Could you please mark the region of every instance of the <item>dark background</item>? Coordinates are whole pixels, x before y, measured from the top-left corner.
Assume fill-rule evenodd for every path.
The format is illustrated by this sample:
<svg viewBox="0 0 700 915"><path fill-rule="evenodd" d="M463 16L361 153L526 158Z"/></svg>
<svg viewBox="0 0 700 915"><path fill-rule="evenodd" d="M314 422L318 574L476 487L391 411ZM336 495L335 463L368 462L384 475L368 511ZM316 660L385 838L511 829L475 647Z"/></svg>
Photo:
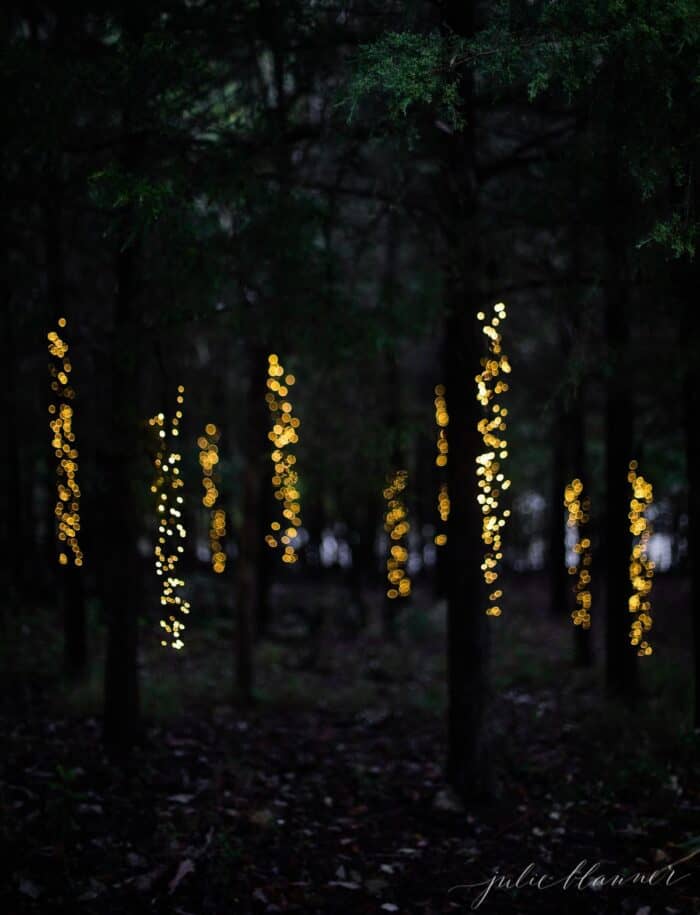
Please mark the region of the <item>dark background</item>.
<svg viewBox="0 0 700 915"><path fill-rule="evenodd" d="M580 860L599 861L605 874L649 873L681 859L682 884L605 889L495 889L480 911L686 913L697 911L700 608L698 602L698 193L700 7L696 0L596 2L150 2L137 4L6 3L1 20L5 134L2 150L2 382L0 700L5 750L0 765L5 912L351 913L468 911L476 891L448 889L526 867L564 878ZM514 370L508 377L508 523L504 530L502 617L487 618L474 458L482 449L474 379L487 348L475 314L507 303L502 342ZM191 609L180 652L161 646L159 583L154 570L154 440L148 417L174 414L178 384L186 388L179 437L187 540L179 568ZM288 396L301 423L296 454L302 523L297 563L285 565L263 540L275 515L265 382L270 352L297 378ZM84 564L58 563L56 464L46 408L55 401L46 340L63 316L71 370ZM651 656L640 658L629 643L630 459L654 486ZM592 626L585 632L571 624L575 532L565 527L564 486L576 476L590 499ZM386 599L385 485L397 470L406 470L410 598ZM227 517L226 570L213 574L197 443L207 422L219 428L217 484ZM436 468L435 385L447 386L448 467ZM445 482L452 500L449 522L440 523L436 496Z"/></svg>

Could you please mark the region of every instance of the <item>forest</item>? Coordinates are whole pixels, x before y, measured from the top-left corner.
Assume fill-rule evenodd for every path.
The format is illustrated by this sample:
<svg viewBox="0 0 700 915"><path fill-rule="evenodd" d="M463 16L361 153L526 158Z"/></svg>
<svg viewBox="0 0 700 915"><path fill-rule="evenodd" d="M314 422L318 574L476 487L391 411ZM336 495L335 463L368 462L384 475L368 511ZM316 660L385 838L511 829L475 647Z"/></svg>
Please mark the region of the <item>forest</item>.
<svg viewBox="0 0 700 915"><path fill-rule="evenodd" d="M0 16L6 125L2 154L1 332L2 364L0 675L0 909L8 915L171 913L177 915L440 913L477 911L497 915L693 915L700 907L700 0L186 0L8 2Z"/></svg>

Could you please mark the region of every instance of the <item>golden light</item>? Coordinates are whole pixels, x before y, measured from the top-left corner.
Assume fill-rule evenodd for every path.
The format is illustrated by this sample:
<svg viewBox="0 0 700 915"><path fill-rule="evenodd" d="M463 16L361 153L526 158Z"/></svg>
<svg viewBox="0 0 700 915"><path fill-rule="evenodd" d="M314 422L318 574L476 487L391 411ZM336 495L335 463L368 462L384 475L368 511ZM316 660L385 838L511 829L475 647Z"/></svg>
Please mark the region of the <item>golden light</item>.
<svg viewBox="0 0 700 915"><path fill-rule="evenodd" d="M204 491L202 498L202 503L206 508L211 509L209 532L209 541L211 562L214 573L220 574L224 572L226 565L226 554L223 548L222 541L226 534L226 514L224 510L216 505L220 495L217 485L220 481L216 468L219 462L219 450L218 445L220 434L216 424L208 423L205 427L203 435L198 438L197 442L200 449L199 454L199 462L202 469L202 484Z"/></svg>
<svg viewBox="0 0 700 915"><path fill-rule="evenodd" d="M491 588L499 578L499 564L502 559L502 531L510 515L510 509L502 510L500 506L502 493L510 487L510 482L502 472L502 463L508 456L508 444L504 434L507 428L506 418L509 412L498 401L499 396L509 390L508 383L501 377L511 373L511 368L508 358L502 351L502 336L497 329L507 316L504 303L497 303L493 308L493 318L481 328L488 341L488 355L481 358L482 371L475 378L477 389L476 397L484 409L485 416L477 423L477 429L482 437L484 451L476 457L479 493L477 499L482 511L482 539L486 549L481 568L486 584ZM496 589L489 593L490 606L485 610L488 616L500 616L502 611L498 602L502 596L502 590ZM484 312L478 312L477 319L484 323L487 317Z"/></svg>
<svg viewBox="0 0 700 915"><path fill-rule="evenodd" d="M629 612L635 616L630 629L630 643L636 647L638 656L647 656L652 654L653 650L645 635L652 629L653 621L651 613L651 595L655 566L654 562L648 558L648 546L653 530L646 513L653 504L653 486L642 476L637 474L638 462L633 460L629 464L628 480L632 488L629 513L630 531L634 538L629 567L629 575L632 591L628 604Z"/></svg>
<svg viewBox="0 0 700 915"><path fill-rule="evenodd" d="M436 466L442 470L447 466L449 449L447 434L447 428L449 424L449 418L445 396L445 386L439 383L434 390L435 421L438 428ZM450 503L447 482L441 482L438 494L438 508L442 529L436 533L434 540L436 546L444 546L447 541L447 535L444 529L449 517Z"/></svg>
<svg viewBox="0 0 700 915"><path fill-rule="evenodd" d="M564 498L564 505L567 510L567 525L577 531L577 540L572 549L579 557L579 564L568 567L568 574L577 576L574 592L576 599L576 606L571 615L574 625L580 626L584 629L589 629L591 625L591 616L590 612L592 604L591 585L591 572L592 556L590 539L585 533L590 517L590 500L583 495L583 483L577 478L565 487Z"/></svg>
<svg viewBox="0 0 700 915"><path fill-rule="evenodd" d="M48 333L48 348L52 361L48 364L51 378L51 389L57 400L49 406L51 442L57 462L56 473L57 499L54 511L57 526L56 531L59 544L68 544L75 566L82 566L84 557L79 544L80 520L80 501L81 493L77 478L79 453L75 443L76 437L73 429L74 407L68 402L75 399L75 392L68 382L72 367L68 355L69 347L56 330ZM59 565L67 565L69 560L66 552L62 549L58 555ZM67 326L67 319L61 316L56 324L62 329Z"/></svg>
<svg viewBox="0 0 700 915"><path fill-rule="evenodd" d="M271 533L266 534L265 541L271 549L282 547L282 561L293 565L298 559L295 543L301 523L300 492L298 488L298 475L294 467L297 460L291 448L299 442L298 431L301 422L293 413L293 407L289 397L289 390L295 383L295 375L286 374L277 354L270 354L268 358L268 371L266 400L271 416L272 427L267 436L272 445L271 460L275 471L271 479L276 500L281 503L282 520L270 522Z"/></svg>
<svg viewBox="0 0 700 915"><path fill-rule="evenodd" d="M398 469L388 480L383 495L387 503L384 519L384 528L389 538L389 547L386 563L388 587L386 593L389 599L409 597L411 591L411 582L406 569L409 554L406 545L406 540L410 527L407 517L407 512L402 495L407 485L407 471Z"/></svg>
<svg viewBox="0 0 700 915"><path fill-rule="evenodd" d="M184 400L184 386L178 386L176 399L177 407L169 428L170 442L166 431L164 414L160 413L149 419L149 425L156 432L157 448L153 463L157 474L150 490L156 496L157 532L154 556L156 574L161 578L161 589L160 602L164 615L159 624L169 639L171 648L179 650L184 646L181 636L186 624L181 619L190 614L190 604L180 593L186 582L176 574L178 561L184 550L186 532L183 522L183 496L179 493L184 485L180 473L181 454L173 448L178 435ZM163 639L160 644L167 646L169 640Z"/></svg>

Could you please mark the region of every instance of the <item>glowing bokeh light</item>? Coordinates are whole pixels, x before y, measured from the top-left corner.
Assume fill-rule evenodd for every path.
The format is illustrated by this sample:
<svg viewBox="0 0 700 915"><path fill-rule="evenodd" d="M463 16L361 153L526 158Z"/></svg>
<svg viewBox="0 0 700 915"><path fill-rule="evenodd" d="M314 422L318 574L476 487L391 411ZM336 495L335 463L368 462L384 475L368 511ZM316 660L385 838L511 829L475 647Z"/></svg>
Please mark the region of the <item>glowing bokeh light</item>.
<svg viewBox="0 0 700 915"><path fill-rule="evenodd" d="M51 389L56 399L48 408L50 417L51 442L57 462L56 473L57 499L54 511L57 527L56 532L59 545L58 561L61 566L69 565L69 558L66 548L70 550L75 566L82 566L84 557L79 544L80 520L80 503L81 493L77 478L79 453L75 443L76 437L73 429L74 409L71 402L75 399L75 391L69 382L72 366L68 355L69 346L56 330L48 333L48 348L52 361L48 364L51 378ZM57 323L59 330L67 327L67 319L61 316Z"/></svg>
<svg viewBox="0 0 700 915"><path fill-rule="evenodd" d="M184 386L179 386L177 390L177 408L170 424L169 439L166 431L164 414L160 413L148 420L149 424L157 435L157 448L153 462L156 475L150 491L156 496L156 510L158 525L154 556L156 574L161 578L161 588L160 603L165 615L159 622L167 637L160 643L166 647L170 639L170 647L179 650L183 647L182 632L186 627L181 618L190 614L190 603L180 594L186 582L177 575L177 564L184 550L186 531L183 521L183 498L181 491L184 484L180 472L181 454L175 449L184 400Z"/></svg>
<svg viewBox="0 0 700 915"><path fill-rule="evenodd" d="M591 608L592 604L591 585L591 572L592 556L590 539L585 533L590 517L590 500L583 495L583 483L577 478L565 487L564 498L564 505L567 510L567 525L577 531L577 540L573 547L573 552L579 556L579 564L567 567L570 576L578 575L573 589L576 600L576 606L571 615L574 624L588 630L591 625Z"/></svg>
<svg viewBox="0 0 700 915"><path fill-rule="evenodd" d="M482 513L482 539L486 549L481 568L485 583L492 589L499 577L499 564L502 559L502 530L511 514L509 509L501 510L500 504L502 493L510 487L510 482L502 472L502 463L508 456L508 443L504 436L507 427L506 420L509 411L500 405L497 398L508 391L508 383L502 379L502 375L511 373L511 368L508 358L502 351L502 338L498 328L507 316L504 303L496 303L493 309L493 316L487 324L485 312L477 313L477 319L484 324L481 331L488 339L488 355L481 358L482 371L475 377L477 390L476 396L486 415L478 422L477 429L482 437L484 449L476 458L479 493L477 497ZM502 611L498 603L503 593L501 589L495 588L489 592L490 606L485 610L488 616L500 616Z"/></svg>

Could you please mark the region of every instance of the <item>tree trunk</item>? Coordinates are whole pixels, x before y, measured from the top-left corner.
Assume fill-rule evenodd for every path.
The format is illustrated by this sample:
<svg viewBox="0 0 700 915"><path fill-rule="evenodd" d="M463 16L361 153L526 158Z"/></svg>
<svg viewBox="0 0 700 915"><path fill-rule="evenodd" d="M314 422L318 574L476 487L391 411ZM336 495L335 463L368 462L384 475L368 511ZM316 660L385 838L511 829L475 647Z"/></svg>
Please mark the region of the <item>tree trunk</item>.
<svg viewBox="0 0 700 915"><path fill-rule="evenodd" d="M390 476L403 469L404 457L401 441L401 422L402 414L400 373L396 350L392 347L387 355L387 388L389 395L387 399L386 422L386 430L392 430L392 445L390 463ZM390 324L394 324L397 301L397 260L399 241L399 227L396 210L391 210L387 219L383 275L381 287L381 296ZM387 596L388 586L385 580L385 592L382 604L382 633L385 641L394 642L398 636L396 623L401 601L405 598L391 598ZM404 492L402 497L408 510L407 498L412 483L409 477L408 483L409 489ZM393 544L387 542L387 558Z"/></svg>
<svg viewBox="0 0 700 915"><path fill-rule="evenodd" d="M684 301L682 332L685 369L684 376L684 423L686 458L686 474L688 493L688 550L687 555L690 580L690 605L692 624L693 673L694 677L692 718L694 728L700 728L700 502L700 428L698 424L698 416L700 412L700 316L697 303L697 295L700 279L698 265L698 253L694 261L679 267L681 274L680 291Z"/></svg>
<svg viewBox="0 0 700 915"><path fill-rule="evenodd" d="M563 505L563 496L570 465L568 459L568 445L567 410L562 402L561 395L557 399L551 434L552 450L551 485L548 541L548 557L550 592L549 608L551 616L559 618L566 614L568 603L568 579L566 567L565 524L565 511Z"/></svg>
<svg viewBox="0 0 700 915"><path fill-rule="evenodd" d="M624 191L624 177L619 150L620 144L615 126L607 125L606 221L604 229L606 266L604 284L605 306L605 328L608 356L608 370L605 413L606 543L607 576L606 581L606 683L609 694L632 700L637 692L637 657L629 638L631 618L628 610L631 537L628 522L630 488L627 478L633 438L633 399L628 379L627 356L629 333L629 294L630 276L627 244L628 198Z"/></svg>
<svg viewBox="0 0 700 915"><path fill-rule="evenodd" d="M116 263L116 288L114 322L110 359L110 388L111 444L104 456L106 479L104 536L106 541L103 547L106 563L102 577L104 589L103 600L107 618L107 640L104 687L104 740L109 752L115 757L122 757L129 753L140 733L140 705L138 663L138 605L143 593L142 570L137 550L138 528L134 486L140 475L133 462L140 421L138 401L139 379L139 242L134 236L135 214L131 205L126 205L121 214ZM123 117L123 167L127 174L134 173L138 163L138 150L131 136L130 110L126 107Z"/></svg>
<svg viewBox="0 0 700 915"><path fill-rule="evenodd" d="M570 438L573 456L574 475L578 477L583 483L583 496L590 496L590 480L587 470L584 405L582 388L578 387L572 403L569 415ZM574 664L578 667L590 667L593 661L591 629L585 629L581 626L573 626L574 656ZM594 578L592 587L596 587ZM587 531L590 532L590 522ZM595 575L594 569L591 575Z"/></svg>
<svg viewBox="0 0 700 915"><path fill-rule="evenodd" d="M442 135L442 181L440 197L444 219L443 229L446 245L445 285L446 306L445 347L445 376L447 407L450 418L450 443L448 481L451 503L447 541L448 573L446 584L447 610L448 709L448 742L447 779L463 798L472 797L484 791L486 769L483 762L488 650L488 634L481 574L481 514L476 498L475 458L482 448L477 426L481 413L472 383L484 350L475 317L480 302L478 237L473 74L466 69L460 80L461 109L465 122L463 131ZM471 38L475 28L475 3L451 0L445 5L445 25L460 37Z"/></svg>
<svg viewBox="0 0 700 915"><path fill-rule="evenodd" d="M247 398L247 432L245 446L245 463L243 475L243 519L238 542L236 602L235 607L235 672L234 695L246 704L252 702L254 677L253 654L254 617L258 604L260 542L263 538L263 524L260 516L262 473L266 458L266 411L265 396L267 372L267 353L262 347L252 346L249 353L249 386Z"/></svg>

